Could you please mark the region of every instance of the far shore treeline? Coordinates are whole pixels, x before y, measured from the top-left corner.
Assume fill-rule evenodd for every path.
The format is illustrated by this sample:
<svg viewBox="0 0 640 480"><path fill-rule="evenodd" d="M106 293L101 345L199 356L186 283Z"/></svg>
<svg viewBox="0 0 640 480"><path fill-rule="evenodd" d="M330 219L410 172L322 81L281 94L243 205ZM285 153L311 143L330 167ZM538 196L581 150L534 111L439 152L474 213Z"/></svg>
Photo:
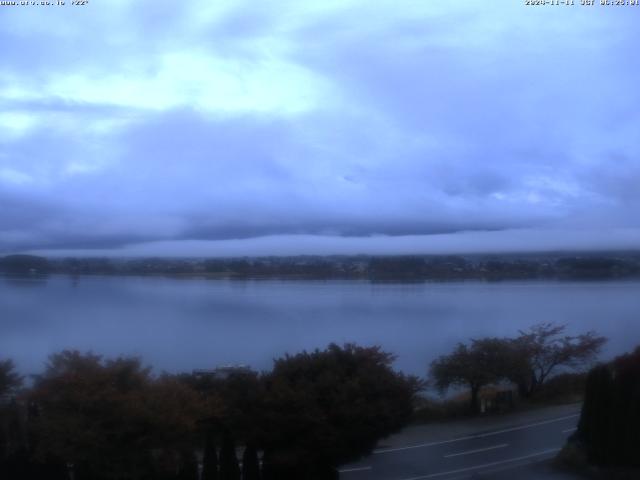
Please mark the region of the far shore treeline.
<svg viewBox="0 0 640 480"><path fill-rule="evenodd" d="M555 254L447 255L343 256L244 257L232 258L199 258L183 259L161 258L47 258L30 255L10 255L0 258L0 272L11 275L69 274L74 275L156 275L195 276L209 278L254 279L266 278L287 279L356 279L376 281L399 281L500 280L552 279L563 280L586 280L640 278L640 252L604 252L578 253L565 252Z"/></svg>

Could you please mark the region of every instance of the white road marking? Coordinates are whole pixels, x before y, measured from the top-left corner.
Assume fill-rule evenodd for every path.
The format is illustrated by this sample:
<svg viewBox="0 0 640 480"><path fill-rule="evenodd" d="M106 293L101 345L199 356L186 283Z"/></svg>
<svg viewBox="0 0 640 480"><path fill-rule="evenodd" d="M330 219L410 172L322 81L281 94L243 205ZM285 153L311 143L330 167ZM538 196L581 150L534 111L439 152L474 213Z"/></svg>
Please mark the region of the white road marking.
<svg viewBox="0 0 640 480"><path fill-rule="evenodd" d="M577 427L573 427L573 428L562 430L562 433L569 433L577 430Z"/></svg>
<svg viewBox="0 0 640 480"><path fill-rule="evenodd" d="M365 471L372 470L372 467L370 466L365 466L367 467L363 467L351 468L339 470L339 473L347 473L352 472Z"/></svg>
<svg viewBox="0 0 640 480"><path fill-rule="evenodd" d="M558 452L560 448L551 449L527 455L506 460L493 462L444 472L440 472L417 477L406 478L402 480L422 480L460 473L467 472L499 465L521 461L540 456Z"/></svg>
<svg viewBox="0 0 640 480"><path fill-rule="evenodd" d="M454 439L426 443L401 447L382 449L375 450L372 454L383 454L406 450L442 445L463 441L482 438L525 429L562 421L581 416L578 412L577 414L570 415L554 419L537 422L521 426L480 434L471 435Z"/></svg>
<svg viewBox="0 0 640 480"><path fill-rule="evenodd" d="M510 470L511 470L525 466L527 466L547 460L543 455L541 458L529 459L522 460L518 462L512 462L511 464L482 470L482 475L489 475ZM471 478L467 472L466 476L458 477L454 477L460 480L464 478L467 479ZM453 479L447 479L450 480L455 480Z"/></svg>
<svg viewBox="0 0 640 480"><path fill-rule="evenodd" d="M498 449L505 448L509 446L509 444L502 444L494 446L493 446L480 449L471 450L447 455L444 455L444 458L449 458L466 455L483 452Z"/></svg>

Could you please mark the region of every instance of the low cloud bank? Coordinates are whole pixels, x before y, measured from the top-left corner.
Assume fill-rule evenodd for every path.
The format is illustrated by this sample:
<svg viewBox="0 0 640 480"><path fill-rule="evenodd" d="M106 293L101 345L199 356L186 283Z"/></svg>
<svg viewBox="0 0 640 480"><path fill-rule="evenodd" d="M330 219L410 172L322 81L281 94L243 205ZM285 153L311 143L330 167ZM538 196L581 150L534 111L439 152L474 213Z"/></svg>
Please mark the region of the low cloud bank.
<svg viewBox="0 0 640 480"><path fill-rule="evenodd" d="M399 236L345 237L310 235L278 235L236 240L202 241L198 240L165 241L138 243L115 249L75 249L34 250L29 253L56 257L67 256L143 257L150 256L189 257L218 256L222 257L245 256L264 256L356 254L386 255L399 254L453 254L543 252L561 251L633 250L640 249L640 229L590 230L569 230L515 229L502 231L478 232L466 232L447 234Z"/></svg>

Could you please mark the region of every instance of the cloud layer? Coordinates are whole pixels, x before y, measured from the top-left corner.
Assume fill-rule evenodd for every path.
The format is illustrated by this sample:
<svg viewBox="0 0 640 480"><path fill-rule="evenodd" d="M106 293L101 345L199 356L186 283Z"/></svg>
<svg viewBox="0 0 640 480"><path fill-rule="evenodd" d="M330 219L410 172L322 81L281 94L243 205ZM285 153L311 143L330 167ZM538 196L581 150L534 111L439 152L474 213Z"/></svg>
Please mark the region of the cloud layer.
<svg viewBox="0 0 640 480"><path fill-rule="evenodd" d="M599 232L598 246L618 248L640 231L640 161L637 134L640 129L640 61L634 53L640 9L595 7L527 8L514 1L437 3L430 2L296 1L250 1L128 2L94 2L86 7L1 7L0 40L6 47L0 62L0 252L43 250L155 251L153 245L172 245L171 249L189 251L196 242L224 242L262 237L280 238L278 245L308 244L308 252L330 253L341 237L364 251L376 249L381 238L403 237L387 244L429 250L434 235L460 235L468 244L488 238L508 250L522 248L517 231L536 231L562 245L582 247L581 232Z"/></svg>

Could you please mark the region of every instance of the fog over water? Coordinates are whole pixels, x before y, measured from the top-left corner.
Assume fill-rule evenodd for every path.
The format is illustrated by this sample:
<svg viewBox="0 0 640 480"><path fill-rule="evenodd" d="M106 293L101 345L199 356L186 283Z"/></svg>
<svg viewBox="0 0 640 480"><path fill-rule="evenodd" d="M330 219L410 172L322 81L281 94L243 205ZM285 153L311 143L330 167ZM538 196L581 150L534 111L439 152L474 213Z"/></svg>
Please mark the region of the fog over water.
<svg viewBox="0 0 640 480"><path fill-rule="evenodd" d="M640 343L640 282L537 282L386 284L350 281L237 281L135 277L81 277L53 276L42 280L0 278L0 352L14 359L22 372L35 373L41 370L48 355L65 348L88 350L107 355L139 355L158 370L189 371L194 368L209 368L224 364L247 364L256 369L269 369L273 358L302 350L325 346L331 342L356 342L362 345L378 345L398 355L396 366L406 372L423 375L432 359L471 337L516 335L518 331L538 322L565 322L572 333L594 330L610 339L601 358L621 353Z"/></svg>

